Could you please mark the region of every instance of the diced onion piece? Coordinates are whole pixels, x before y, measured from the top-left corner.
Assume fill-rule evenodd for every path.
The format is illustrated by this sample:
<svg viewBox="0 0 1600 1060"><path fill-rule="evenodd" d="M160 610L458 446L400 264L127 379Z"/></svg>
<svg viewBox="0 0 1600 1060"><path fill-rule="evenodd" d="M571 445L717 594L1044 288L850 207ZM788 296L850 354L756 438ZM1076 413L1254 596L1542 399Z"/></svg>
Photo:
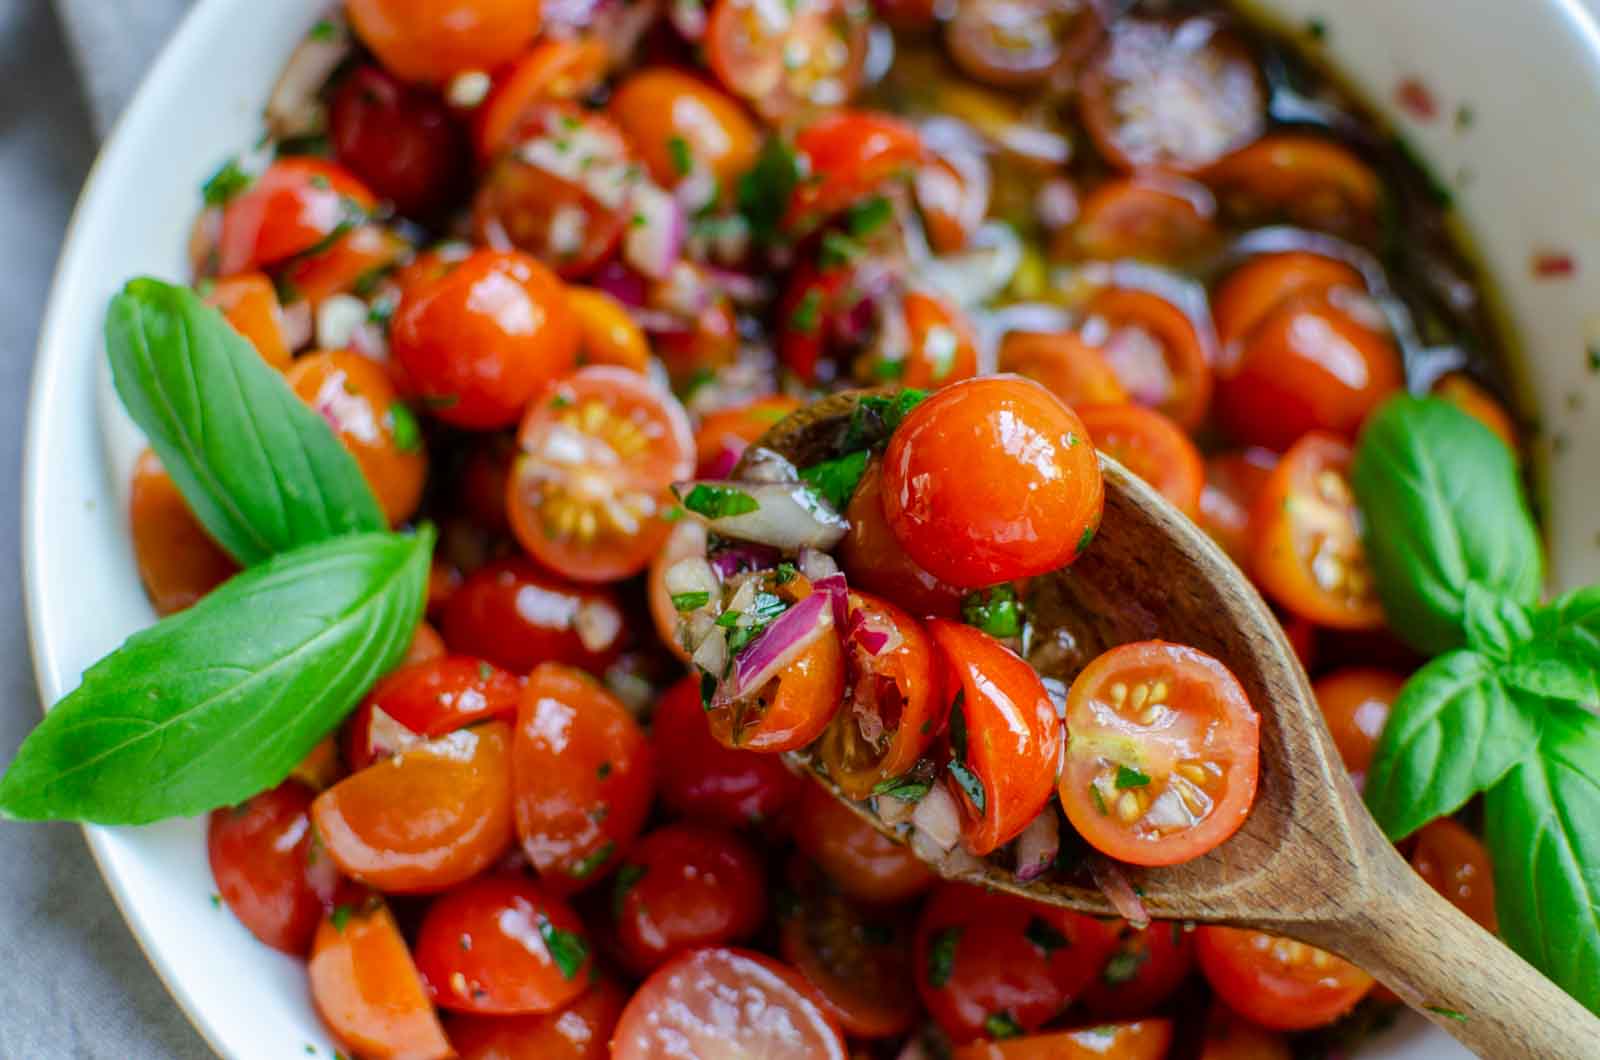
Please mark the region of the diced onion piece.
<svg viewBox="0 0 1600 1060"><path fill-rule="evenodd" d="M811 581L818 582L839 573L839 567L833 557L827 553L816 549L807 548L801 550L797 560L798 569Z"/></svg>
<svg viewBox="0 0 1600 1060"><path fill-rule="evenodd" d="M580 604L573 618L573 629L586 650L597 653L616 643L622 628L623 620L621 612L611 603L603 599L589 599Z"/></svg>
<svg viewBox="0 0 1600 1060"><path fill-rule="evenodd" d="M746 450L742 457L744 465L740 474L741 481L756 483L793 483L799 481L799 474L792 462L782 455L768 448L762 447L751 447Z"/></svg>
<svg viewBox="0 0 1600 1060"><path fill-rule="evenodd" d="M282 315L282 332L286 346L293 351L297 351L309 345L313 337L314 321L310 303L304 299L299 299L283 306Z"/></svg>
<svg viewBox="0 0 1600 1060"><path fill-rule="evenodd" d="M631 205L637 222L628 227L623 249L624 260L647 276L659 279L665 278L679 260L688 231L687 217L683 207L671 194L651 184L639 183L633 190Z"/></svg>
<svg viewBox="0 0 1600 1060"><path fill-rule="evenodd" d="M720 550L709 562L716 573L725 580L747 571L773 569L779 561L779 552L762 545L746 544Z"/></svg>
<svg viewBox="0 0 1600 1060"><path fill-rule="evenodd" d="M325 298L316 310L316 343L319 348L329 350L341 350L351 346L357 330L367 319L369 311L367 304L361 299L353 295L340 293Z"/></svg>
<svg viewBox="0 0 1600 1060"><path fill-rule="evenodd" d="M674 487L681 500L697 485L707 485L748 495L755 503L756 509L739 514L707 519L709 527L720 536L772 546L784 552L797 552L802 548L831 549L842 540L849 528L849 523L809 487L798 483L682 482Z"/></svg>
<svg viewBox="0 0 1600 1060"><path fill-rule="evenodd" d="M1024 830L1017 839L1015 875L1020 882L1028 882L1041 876L1054 864L1059 848L1059 824L1056 813L1052 807L1047 806Z"/></svg>
<svg viewBox="0 0 1600 1060"><path fill-rule="evenodd" d="M944 784L936 782L917 804L911 818L916 834L934 845L939 855L954 849L960 837L960 814L956 800Z"/></svg>
<svg viewBox="0 0 1600 1060"><path fill-rule="evenodd" d="M826 596L814 593L779 616L756 639L735 658L733 679L718 690L718 696L729 701L739 699L758 690L780 671L804 652L821 636L832 631L831 609Z"/></svg>
<svg viewBox="0 0 1600 1060"><path fill-rule="evenodd" d="M918 803L886 794L877 796L874 807L879 818L887 825L894 826L910 821Z"/></svg>
<svg viewBox="0 0 1600 1060"><path fill-rule="evenodd" d="M702 556L691 556L674 564L665 571L664 583L669 595L676 596L688 593L705 592L714 596L720 592L720 583L709 562Z"/></svg>
<svg viewBox="0 0 1600 1060"><path fill-rule="evenodd" d="M270 134L278 140L317 135L325 129L327 119L326 106L321 100L322 89L335 71L353 52L352 38L342 19L327 19L324 25L329 28L306 36L295 49L284 66L268 100L265 115Z"/></svg>
<svg viewBox="0 0 1600 1060"><path fill-rule="evenodd" d="M1023 252L1021 240L1010 225L998 220L983 224L974 234L968 249L957 254L929 259L921 268L920 278L959 305L965 307L980 305L991 300L1009 285L1022 261Z"/></svg>
<svg viewBox="0 0 1600 1060"><path fill-rule="evenodd" d="M1138 896L1117 863L1107 858L1098 856L1090 859L1089 863L1092 876L1096 884L1105 895L1115 911L1139 931L1147 927L1151 919Z"/></svg>
<svg viewBox="0 0 1600 1060"><path fill-rule="evenodd" d="M448 83L445 90L445 97L451 106L461 109L470 109L479 106L487 97L493 85L490 75L482 70L469 70L456 74Z"/></svg>
<svg viewBox="0 0 1600 1060"><path fill-rule="evenodd" d="M692 661L702 672L714 675L721 675L725 670L727 661L728 647L724 630L719 627L714 627L700 644L692 656Z"/></svg>
<svg viewBox="0 0 1600 1060"><path fill-rule="evenodd" d="M837 572L818 579L813 583L813 591L827 597L830 603L832 619L836 627L842 631L846 628L849 612L848 589L844 575Z"/></svg>

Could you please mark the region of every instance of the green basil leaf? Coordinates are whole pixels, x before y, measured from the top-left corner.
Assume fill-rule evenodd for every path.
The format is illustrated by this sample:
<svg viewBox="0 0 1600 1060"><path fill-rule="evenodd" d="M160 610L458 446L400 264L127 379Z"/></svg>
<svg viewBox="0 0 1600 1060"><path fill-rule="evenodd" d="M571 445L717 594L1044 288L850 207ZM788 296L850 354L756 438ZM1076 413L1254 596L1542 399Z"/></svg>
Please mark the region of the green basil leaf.
<svg viewBox="0 0 1600 1060"><path fill-rule="evenodd" d="M243 565L250 566L278 553L347 533L387 529L383 514L357 463L318 413L309 408L218 312L188 289L146 278L133 280L111 302L106 321L106 343L116 389L132 418L147 435L163 465L210 534Z"/></svg>
<svg viewBox="0 0 1600 1060"><path fill-rule="evenodd" d="M433 534L429 528L415 535L349 535L278 556L235 577L190 608L138 633L87 671L80 686L61 700L27 738L0 782L0 815L23 820L67 819L105 824L139 824L233 805L277 784L354 707L376 679L404 656L424 607Z"/></svg>
<svg viewBox="0 0 1600 1060"><path fill-rule="evenodd" d="M1364 797L1379 825L1392 840L1399 840L1435 818L1453 813L1475 794L1490 787L1536 746L1539 717L1504 687L1494 662L1474 652L1462 650L1434 659L1408 680L1392 707L1365 784Z"/></svg>
<svg viewBox="0 0 1600 1060"><path fill-rule="evenodd" d="M1595 670L1600 670L1600 584L1575 590L1534 613L1532 623L1536 639L1557 643L1575 659Z"/></svg>
<svg viewBox="0 0 1600 1060"><path fill-rule="evenodd" d="M827 460L800 470L799 477L823 496L836 511L843 512L853 496L866 467L871 451L861 449L831 460Z"/></svg>
<svg viewBox="0 0 1600 1060"><path fill-rule="evenodd" d="M1350 477L1365 522L1365 547L1392 628L1425 654L1439 654L1464 645L1464 601L1470 582L1521 605L1536 604L1543 578L1541 548L1511 454L1492 432L1448 402L1429 398L1398 397L1389 400L1368 419L1355 450Z"/></svg>
<svg viewBox="0 0 1600 1060"><path fill-rule="evenodd" d="M1568 645L1559 642L1540 640L1518 646L1501 670L1502 679L1507 685L1533 695L1581 704L1600 702L1600 670Z"/></svg>
<svg viewBox="0 0 1600 1060"><path fill-rule="evenodd" d="M1463 629L1468 646L1479 653L1498 660L1508 659L1516 648L1531 637L1532 629L1527 608L1474 582L1468 583L1463 603Z"/></svg>
<svg viewBox="0 0 1600 1060"><path fill-rule="evenodd" d="M1544 974L1593 1011L1600 1015L1600 826L1600 719L1578 707L1555 704L1547 711L1539 752L1524 759L1488 792L1485 801L1486 838L1493 862L1500 931L1505 940Z"/></svg>

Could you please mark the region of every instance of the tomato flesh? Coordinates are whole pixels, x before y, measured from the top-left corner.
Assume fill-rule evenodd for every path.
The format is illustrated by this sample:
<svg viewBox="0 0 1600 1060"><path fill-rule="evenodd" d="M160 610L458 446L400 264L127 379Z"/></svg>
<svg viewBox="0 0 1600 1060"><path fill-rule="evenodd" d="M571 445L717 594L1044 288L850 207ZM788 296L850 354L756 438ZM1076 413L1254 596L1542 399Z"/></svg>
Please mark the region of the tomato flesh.
<svg viewBox="0 0 1600 1060"><path fill-rule="evenodd" d="M773 753L799 749L813 742L826 728L841 704L845 685L845 659L839 635L828 629L760 689L729 703L712 705L707 714L713 736L727 748Z"/></svg>
<svg viewBox="0 0 1600 1060"><path fill-rule="evenodd" d="M1349 1011L1373 987L1373 977L1332 954L1296 941L1259 932L1204 925L1197 930L1197 955L1201 969L1214 991L1230 1008L1265 1028L1292 1032L1327 1025Z"/></svg>
<svg viewBox="0 0 1600 1060"><path fill-rule="evenodd" d="M135 559L147 595L159 615L166 616L188 608L238 571L238 565L208 534L153 451L145 449L135 464L129 504L130 528Z"/></svg>
<svg viewBox="0 0 1600 1060"><path fill-rule="evenodd" d="M1211 365L1194 320L1183 309L1156 293L1140 289L1113 287L1100 292L1087 305L1081 335L1098 347L1132 400L1161 411L1188 431L1198 427L1210 405L1213 386Z"/></svg>
<svg viewBox="0 0 1600 1060"><path fill-rule="evenodd" d="M841 0L802 0L771 9L754 0L715 0L705 32L706 60L720 81L766 119L777 122L815 108L835 107L849 101L860 84L866 51L868 24L865 10Z"/></svg>
<svg viewBox="0 0 1600 1060"><path fill-rule="evenodd" d="M1174 1037L1174 1025L1167 1019L1143 1019L1133 1022L1101 1025L1002 1041L969 1044L954 1051L951 1060L1159 1060L1167 1054Z"/></svg>
<svg viewBox="0 0 1600 1060"><path fill-rule="evenodd" d="M526 673L544 661L564 663L599 674L619 655L627 636L621 603L609 586L578 586L567 583L520 558L487 565L469 575L445 604L440 624L444 639L453 652L480 657L516 673Z"/></svg>
<svg viewBox="0 0 1600 1060"><path fill-rule="evenodd" d="M217 268L224 277L280 263L314 249L342 231L362 222L376 204L371 192L339 165L313 158L298 157L278 160L224 208L217 250Z"/></svg>
<svg viewBox="0 0 1600 1060"><path fill-rule="evenodd" d="M357 907L341 907L320 921L307 967L312 999L323 1020L344 1043L365 1057L416 1060L445 1060L456 1055L447 1040L394 918L381 900L374 899Z"/></svg>

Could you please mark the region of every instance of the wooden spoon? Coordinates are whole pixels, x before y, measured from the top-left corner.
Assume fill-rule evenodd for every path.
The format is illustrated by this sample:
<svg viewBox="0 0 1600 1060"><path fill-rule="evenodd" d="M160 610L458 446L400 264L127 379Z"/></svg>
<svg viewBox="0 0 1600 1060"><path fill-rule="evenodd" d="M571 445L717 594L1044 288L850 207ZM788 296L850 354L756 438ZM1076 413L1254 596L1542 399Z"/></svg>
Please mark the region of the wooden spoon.
<svg viewBox="0 0 1600 1060"><path fill-rule="evenodd" d="M1106 492L1103 520L1092 547L1071 568L1037 580L1030 589L1035 634L1030 659L1042 673L1068 681L1097 654L1114 644L1156 638L1192 645L1227 663L1261 714L1260 779L1255 805L1243 828L1213 852L1185 864L1163 869L1121 868L1153 917L1257 928L1339 954L1362 968L1482 1057L1563 1060L1600 1056L1600 1020L1442 897L1415 873L1378 829L1346 775L1305 675L1275 616L1238 568L1204 532L1125 468L1101 455ZM842 393L805 407L779 423L758 443L803 466L840 455L862 395L887 391ZM1019 883L1006 869L987 865L970 871L940 870L946 876L1090 914L1116 915L1100 889L1047 880ZM811 761L801 759L819 781L882 833L903 842L905 837L878 818L870 805L850 801Z"/></svg>

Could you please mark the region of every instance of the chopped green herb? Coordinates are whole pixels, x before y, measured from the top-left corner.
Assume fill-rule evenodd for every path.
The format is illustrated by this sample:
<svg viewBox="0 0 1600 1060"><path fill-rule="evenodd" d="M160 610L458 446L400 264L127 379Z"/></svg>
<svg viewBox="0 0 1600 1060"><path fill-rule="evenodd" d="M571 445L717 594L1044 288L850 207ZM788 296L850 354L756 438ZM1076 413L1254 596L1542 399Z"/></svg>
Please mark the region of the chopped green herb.
<svg viewBox="0 0 1600 1060"><path fill-rule="evenodd" d="M541 915L538 923L540 935L563 978L570 981L575 978L588 958L588 945L580 935L557 927L550 922L548 918Z"/></svg>
<svg viewBox="0 0 1600 1060"><path fill-rule="evenodd" d="M202 185L203 200L207 206L224 206L252 184L252 178L240 168L236 159L230 158Z"/></svg>
<svg viewBox="0 0 1600 1060"><path fill-rule="evenodd" d="M842 266L856 259L865 249L860 243L845 234L833 231L829 231L823 235L820 246L819 263L824 269Z"/></svg>
<svg viewBox="0 0 1600 1060"><path fill-rule="evenodd" d="M938 933L931 942L928 953L926 975L928 986L936 988L945 986L953 973L957 949L962 933L961 927L949 927Z"/></svg>
<svg viewBox="0 0 1600 1060"><path fill-rule="evenodd" d="M859 239L867 237L890 220L893 214L892 204L883 196L876 196L860 202L849 208L846 214L846 225L851 235Z"/></svg>
<svg viewBox="0 0 1600 1060"><path fill-rule="evenodd" d="M1148 786L1151 782L1151 777L1139 770L1119 763L1115 779L1115 786L1117 790L1122 790Z"/></svg>
<svg viewBox="0 0 1600 1060"><path fill-rule="evenodd" d="M335 929L342 932L353 912L352 906L341 904L336 906L330 915L330 922Z"/></svg>
<svg viewBox="0 0 1600 1060"><path fill-rule="evenodd" d="M679 497L684 507L709 519L729 518L757 511L759 506L755 499L748 493L738 488L700 483L693 486L686 495Z"/></svg>
<svg viewBox="0 0 1600 1060"><path fill-rule="evenodd" d="M421 446L421 431L417 420L408 406L404 402L396 401L389 406L391 435L396 448L405 453L417 452Z"/></svg>
<svg viewBox="0 0 1600 1060"><path fill-rule="evenodd" d="M1003 1011L992 1014L986 1018L984 1024L985 1032L993 1039L1000 1040L1018 1037L1022 1035L1023 1031L1021 1027L1009 1013Z"/></svg>
<svg viewBox="0 0 1600 1060"><path fill-rule="evenodd" d="M967 756L968 744L968 732L963 709L965 690L958 688L949 718L950 741L953 753L958 761L964 762Z"/></svg>
<svg viewBox="0 0 1600 1060"><path fill-rule="evenodd" d="M1600 374L1600 344L1592 344L1586 349L1588 365L1588 369L1591 374Z"/></svg>
<svg viewBox="0 0 1600 1060"><path fill-rule="evenodd" d="M308 35L312 40L326 41L336 38L338 28L332 20L322 19L313 25Z"/></svg>
<svg viewBox="0 0 1600 1060"><path fill-rule="evenodd" d="M872 373L877 379L887 382L894 382L903 378L906 370L906 364L903 358L895 358L881 357L872 364Z"/></svg>
<svg viewBox="0 0 1600 1060"><path fill-rule="evenodd" d="M952 761L948 767L950 774L980 814L986 811L986 791L982 780L963 763Z"/></svg>
<svg viewBox="0 0 1600 1060"><path fill-rule="evenodd" d="M219 893L213 892L210 896L210 901L214 908L221 908L222 904L222 899Z"/></svg>
<svg viewBox="0 0 1600 1060"><path fill-rule="evenodd" d="M711 596L710 591L695 591L671 595L671 601L675 609L679 611L693 611L708 604Z"/></svg>
<svg viewBox="0 0 1600 1060"><path fill-rule="evenodd" d="M597 778L603 781L607 779L612 773L614 768L611 762L604 761L598 765L596 770Z"/></svg>
<svg viewBox="0 0 1600 1060"><path fill-rule="evenodd" d="M1458 106L1455 116L1455 126L1458 131L1465 131L1474 125L1476 117L1474 108L1469 104L1463 103Z"/></svg>
<svg viewBox="0 0 1600 1060"><path fill-rule="evenodd" d="M1326 41L1328 34L1328 27L1326 21L1320 17L1313 17L1306 20L1306 32L1314 41L1321 42Z"/></svg>
<svg viewBox="0 0 1600 1060"><path fill-rule="evenodd" d="M1071 946L1071 940L1047 921L1039 917L1031 917L1023 933L1027 940L1039 949L1048 957L1060 949Z"/></svg>
<svg viewBox="0 0 1600 1060"><path fill-rule="evenodd" d="M615 852L615 843L609 840L575 864L568 871L568 875L574 879L581 880L589 878L607 862Z"/></svg>
<svg viewBox="0 0 1600 1060"><path fill-rule="evenodd" d="M1136 977L1141 967L1149 960L1150 954L1147 949L1125 949L1117 950L1107 962L1102 971L1101 978L1107 985L1116 986L1130 982Z"/></svg>
<svg viewBox="0 0 1600 1060"><path fill-rule="evenodd" d="M822 495L836 511L843 512L848 505L865 470L870 454L868 450L862 449L804 468L799 473L801 479Z"/></svg>
<svg viewBox="0 0 1600 1060"><path fill-rule="evenodd" d="M736 197L739 211L748 221L755 243L767 245L777 241L782 220L787 211L792 194L800 179L800 162L792 148L779 136L771 136L766 140L754 166L739 178Z"/></svg>
<svg viewBox="0 0 1600 1060"><path fill-rule="evenodd" d="M1108 809L1104 798L1098 785L1091 783L1089 786L1089 792L1094 806L1097 812L1103 816L1108 815Z"/></svg>
<svg viewBox="0 0 1600 1060"><path fill-rule="evenodd" d="M988 589L978 590L968 594L962 599L961 612L963 621L997 638L1015 637L1021 634L1023 625L1022 608L1011 585L998 585Z"/></svg>
<svg viewBox="0 0 1600 1060"><path fill-rule="evenodd" d="M488 681L494 676L495 668L492 664L486 661L479 661L477 668L478 675L481 680Z"/></svg>
<svg viewBox="0 0 1600 1060"><path fill-rule="evenodd" d="M673 135L667 142L668 149L675 172L680 176L687 176L693 168L693 156L688 142L681 136Z"/></svg>
<svg viewBox="0 0 1600 1060"><path fill-rule="evenodd" d="M1469 1022L1469 1017L1459 1011L1439 1006L1428 1005L1423 1007L1428 1011L1440 1016L1457 1022L1464 1023Z"/></svg>
<svg viewBox="0 0 1600 1060"><path fill-rule="evenodd" d="M816 331L819 321L822 293L816 288L810 288L804 295L791 314L789 323L795 330L805 334L811 334Z"/></svg>
<svg viewBox="0 0 1600 1060"><path fill-rule="evenodd" d="M716 676L708 673L702 673L700 683L700 696L703 709L708 711L711 709L718 682Z"/></svg>
<svg viewBox="0 0 1600 1060"><path fill-rule="evenodd" d="M907 388L892 396L868 395L859 401L853 413L843 446L847 449L859 448L886 440L916 405L929 396L929 391Z"/></svg>
<svg viewBox="0 0 1600 1060"><path fill-rule="evenodd" d="M797 577L798 571L794 563L783 561L777 566L774 577L777 585L784 585L790 583Z"/></svg>
<svg viewBox="0 0 1600 1060"><path fill-rule="evenodd" d="M1077 552L1080 554L1084 552L1092 542L1096 532L1097 527L1091 526L1085 528L1081 535L1077 544Z"/></svg>
<svg viewBox="0 0 1600 1060"><path fill-rule="evenodd" d="M431 409L447 409L453 407L459 403L460 399L459 395L453 394L443 395L423 395L422 400L424 405Z"/></svg>
<svg viewBox="0 0 1600 1060"><path fill-rule="evenodd" d="M627 895L644 876L647 870L645 866L635 863L627 863L620 868L614 880L612 891L612 906L615 917L620 918Z"/></svg>
<svg viewBox="0 0 1600 1060"><path fill-rule="evenodd" d="M890 796L909 802L918 801L928 793L935 778L935 768L929 759L921 759L909 771L897 777L889 778L878 783L872 790L872 794Z"/></svg>

